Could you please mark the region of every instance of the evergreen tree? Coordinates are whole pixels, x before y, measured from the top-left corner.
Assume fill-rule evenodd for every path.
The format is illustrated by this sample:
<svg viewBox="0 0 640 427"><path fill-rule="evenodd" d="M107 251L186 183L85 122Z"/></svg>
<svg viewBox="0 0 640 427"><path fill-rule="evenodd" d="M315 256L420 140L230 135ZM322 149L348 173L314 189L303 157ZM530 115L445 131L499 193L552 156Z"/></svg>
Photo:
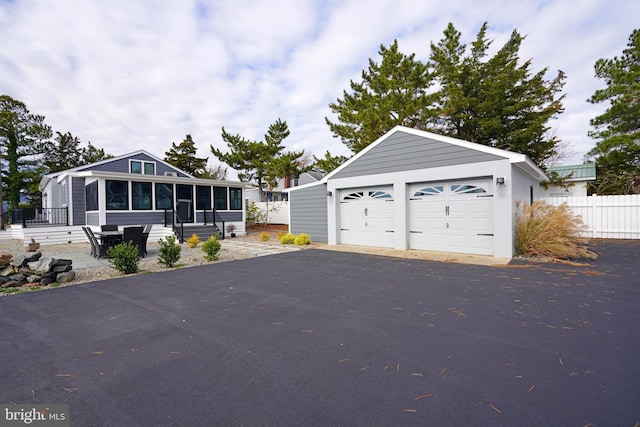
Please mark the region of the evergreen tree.
<svg viewBox="0 0 640 427"><path fill-rule="evenodd" d="M561 91L564 85L565 75L561 70L552 80L545 80L547 67L532 75L530 59L520 64L518 54L523 38L517 31L513 31L508 41L491 57L487 54L492 42L486 37L487 27L486 22L481 28L468 53L465 45L460 42L461 35L451 23L446 28L443 39L436 44L431 43L430 59L425 65L411 56L400 53L396 41L388 48L381 47L379 52L382 58L380 66L369 59L369 69L362 72L362 83L350 82L351 92L343 92L343 98L328 106L338 115L338 123L325 120L334 134L354 152L358 152L398 124L439 133L466 140L526 154L537 164L542 165L555 156L558 139L547 124L563 111Z"/></svg>
<svg viewBox="0 0 640 427"><path fill-rule="evenodd" d="M43 172L37 169L39 157L45 149L45 144L52 135L51 128L44 123L44 116L30 114L25 104L4 94L0 98L0 148L5 156L2 160L6 167L2 167L2 185L4 189L4 195L10 207L15 207L19 205L21 191L33 192L33 184L36 175ZM0 194L0 207L2 204L2 194Z"/></svg>
<svg viewBox="0 0 640 427"><path fill-rule="evenodd" d="M214 180L227 180L228 168L220 164L214 167L212 166L208 166L201 178L209 179Z"/></svg>
<svg viewBox="0 0 640 427"><path fill-rule="evenodd" d="M425 121L424 115L429 113L427 107L434 101L427 91L432 83L432 78L425 65L415 59L414 54L408 56L399 52L397 40L387 48L381 45L379 52L381 63L379 64L370 59L368 70L362 72L362 82L350 82L351 93L343 92L343 98L329 105L332 111L337 115L338 121L334 123L327 118L325 120L333 133L337 137L356 154L396 125L404 125L410 127L423 128Z"/></svg>
<svg viewBox="0 0 640 427"><path fill-rule="evenodd" d="M588 101L595 104L607 101L610 105L605 112L591 120L594 131L590 132L591 137L598 140L597 144L587 155L595 158L597 173L595 184L592 189L599 194L628 194L640 191L640 124L640 29L635 29L630 36L628 44L621 57L610 59L599 59L595 65L595 77L605 80L606 88L597 90Z"/></svg>
<svg viewBox="0 0 640 427"><path fill-rule="evenodd" d="M82 149L81 160L81 164L77 166L79 166L97 162L103 160L109 159L114 157L113 155L105 153L104 149L93 146L89 140L87 147Z"/></svg>
<svg viewBox="0 0 640 427"><path fill-rule="evenodd" d="M531 64L530 59L519 65L519 49L524 38L517 31L513 31L508 41L490 59L487 52L492 42L486 36L488 25L484 23L471 46L469 55L465 56L466 46L460 43L460 34L451 23L444 32L444 38L437 44L431 44L430 63L440 87L433 117L437 117L439 121L430 123L435 131L461 139L524 154L540 166L556 155L555 148L559 141L547 123L563 111L562 102L564 95L558 95L564 85L565 74L560 70L554 79L547 81L544 77L548 70L544 69L532 75L530 70Z"/></svg>
<svg viewBox="0 0 640 427"><path fill-rule="evenodd" d="M314 162L313 167L321 170L325 172L325 173L329 173L341 165L348 160L348 157L340 155L334 156L327 150L323 158L319 158L313 155Z"/></svg>
<svg viewBox="0 0 640 427"><path fill-rule="evenodd" d="M80 147L80 141L78 137L74 137L70 132L63 134L57 131L54 140L48 144L48 148L43 157L43 163L47 168L50 173L61 171L73 168L82 164L82 151Z"/></svg>
<svg viewBox="0 0 640 427"><path fill-rule="evenodd" d="M290 178L298 178L303 173L311 169L311 165L303 165L304 162L302 158L304 155L304 150L302 151L290 151L282 153L275 157L270 166L269 174L271 183L277 181L277 179L282 178L285 180L285 188L291 187Z"/></svg>
<svg viewBox="0 0 640 427"><path fill-rule="evenodd" d="M237 170L239 179L244 182L253 182L257 184L261 201L265 200L264 189L266 185L276 186L272 164L284 148L282 142L290 133L287 123L278 119L275 123L271 124L263 141L251 141L237 134L233 135L228 133L222 127L222 139L226 142L229 150L226 154L210 145L211 152L222 162Z"/></svg>
<svg viewBox="0 0 640 427"><path fill-rule="evenodd" d="M172 143L171 149L165 153L165 161L196 177L202 177L206 171L208 158L200 158L196 157L196 150L194 141L192 139L191 135L187 134L183 142L178 145Z"/></svg>

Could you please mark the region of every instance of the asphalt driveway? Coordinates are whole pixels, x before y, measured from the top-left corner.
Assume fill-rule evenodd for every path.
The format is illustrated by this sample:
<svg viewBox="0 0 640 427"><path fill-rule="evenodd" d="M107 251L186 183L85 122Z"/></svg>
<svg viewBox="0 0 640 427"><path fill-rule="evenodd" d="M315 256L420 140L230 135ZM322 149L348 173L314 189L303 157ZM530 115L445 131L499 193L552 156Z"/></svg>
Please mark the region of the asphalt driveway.
<svg viewBox="0 0 640 427"><path fill-rule="evenodd" d="M310 250L74 286L0 298L0 403L69 403L72 426L150 426L394 426L407 425L496 426L633 426L640 418L640 241L597 241L593 247L600 257L588 266L516 263L502 268L394 258L318 250Z"/></svg>

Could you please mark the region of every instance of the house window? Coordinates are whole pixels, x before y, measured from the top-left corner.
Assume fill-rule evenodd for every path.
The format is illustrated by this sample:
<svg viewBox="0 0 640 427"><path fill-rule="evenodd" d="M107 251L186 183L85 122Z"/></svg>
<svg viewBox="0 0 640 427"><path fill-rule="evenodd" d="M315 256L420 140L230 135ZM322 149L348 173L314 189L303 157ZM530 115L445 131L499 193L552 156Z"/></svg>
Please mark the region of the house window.
<svg viewBox="0 0 640 427"><path fill-rule="evenodd" d="M160 210L163 209L173 209L173 184L156 183L156 193L155 197L156 203L156 209Z"/></svg>
<svg viewBox="0 0 640 427"><path fill-rule="evenodd" d="M128 181L105 180L106 196L106 210L128 210Z"/></svg>
<svg viewBox="0 0 640 427"><path fill-rule="evenodd" d="M152 208L151 199L152 201L152 184L148 182L132 182L132 208L135 210L151 210Z"/></svg>
<svg viewBox="0 0 640 427"><path fill-rule="evenodd" d="M207 186L196 186L196 210L211 210L211 187Z"/></svg>
<svg viewBox="0 0 640 427"><path fill-rule="evenodd" d="M216 210L227 210L227 187L213 187L214 193L214 205Z"/></svg>
<svg viewBox="0 0 640 427"><path fill-rule="evenodd" d="M229 189L230 195L230 209L233 210L242 210L242 189L240 188L231 188Z"/></svg>
<svg viewBox="0 0 640 427"><path fill-rule="evenodd" d="M155 162L148 162L136 160L130 160L130 170L132 174L138 174L155 175Z"/></svg>
<svg viewBox="0 0 640 427"><path fill-rule="evenodd" d="M95 181L85 186L86 208L87 211L95 211L99 210L98 195L98 181Z"/></svg>

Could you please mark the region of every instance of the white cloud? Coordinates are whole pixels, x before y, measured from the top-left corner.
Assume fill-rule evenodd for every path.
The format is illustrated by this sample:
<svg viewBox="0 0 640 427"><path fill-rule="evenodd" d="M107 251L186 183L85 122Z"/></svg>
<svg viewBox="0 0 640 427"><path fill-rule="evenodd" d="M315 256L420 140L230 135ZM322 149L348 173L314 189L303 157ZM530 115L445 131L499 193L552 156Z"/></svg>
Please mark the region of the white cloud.
<svg viewBox="0 0 640 427"><path fill-rule="evenodd" d="M154 2L68 0L64 2L0 0L0 37L4 42L0 46L0 92L25 102L33 113L42 114L55 131L68 132L115 155L142 148L162 157L173 142L180 142L187 133L192 135L201 155L215 162L208 145L225 148L220 136L221 127L252 139L262 138L269 124L279 118L288 121L291 131L287 146L321 156L327 149L336 154L348 154L346 147L331 134L323 119L332 114L328 106L348 88L350 78L358 81L370 58L377 60L379 45L388 45L397 37L402 51L426 60L430 43L439 41L448 22L453 22L466 44L472 41L483 21L488 21L495 48L505 42L514 28L526 36L520 52L523 59L533 58L533 70L549 67L551 77L560 69L567 73L565 112L554 124L559 137L572 142L577 153L571 160L577 163L594 144L588 137L589 119L604 110L585 101L601 83L593 77L593 65L598 58L620 55L640 13L640 2L592 0L576 3L569 0L520 2L489 0L472 3L453 0L438 5L410 0L263 1L259 0Z"/></svg>

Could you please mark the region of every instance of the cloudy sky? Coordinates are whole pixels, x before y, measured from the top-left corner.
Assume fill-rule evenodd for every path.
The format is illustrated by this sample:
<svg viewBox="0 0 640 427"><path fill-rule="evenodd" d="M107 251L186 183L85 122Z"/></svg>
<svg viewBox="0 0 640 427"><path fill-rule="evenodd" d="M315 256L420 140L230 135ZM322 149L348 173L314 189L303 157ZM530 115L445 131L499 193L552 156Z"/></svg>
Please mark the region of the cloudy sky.
<svg viewBox="0 0 640 427"><path fill-rule="evenodd" d="M439 41L449 21L462 33L463 42L470 43L484 21L488 21L495 48L502 45L514 29L527 36L520 50L522 60L531 58L534 72L549 66L551 79L560 69L567 73L565 111L552 125L558 136L571 146L573 155L561 163L580 163L584 154L595 144L588 137L589 119L602 112L605 107L585 102L603 83L592 76L595 60L620 55L633 29L640 27L640 0L447 0L178 0L0 0L0 93L24 102L32 113L43 115L54 131L68 132L116 156L142 148L162 158L173 142L179 143L190 133L201 157L209 157L210 166L218 163L208 147L227 148L221 138L221 128L258 141L277 118L286 119L292 134L285 142L286 147L321 156L327 150L335 154L349 155L349 150L330 133L324 117L333 117L328 105L342 95L352 79L358 81L370 58L379 61L378 48L398 40L401 51L426 61L430 43Z"/></svg>

